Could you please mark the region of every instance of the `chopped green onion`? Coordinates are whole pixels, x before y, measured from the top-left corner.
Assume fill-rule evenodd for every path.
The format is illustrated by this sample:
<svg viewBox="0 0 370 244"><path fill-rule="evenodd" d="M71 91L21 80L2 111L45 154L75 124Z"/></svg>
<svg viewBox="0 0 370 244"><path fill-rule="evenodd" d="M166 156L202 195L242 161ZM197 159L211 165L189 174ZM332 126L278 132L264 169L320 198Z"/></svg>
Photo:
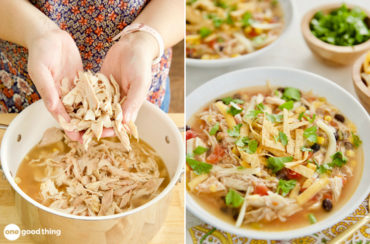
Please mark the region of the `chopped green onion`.
<svg viewBox="0 0 370 244"><path fill-rule="evenodd" d="M312 213L308 214L308 217L311 224L315 224L317 221L316 216L315 218L314 214L310 214Z"/></svg>

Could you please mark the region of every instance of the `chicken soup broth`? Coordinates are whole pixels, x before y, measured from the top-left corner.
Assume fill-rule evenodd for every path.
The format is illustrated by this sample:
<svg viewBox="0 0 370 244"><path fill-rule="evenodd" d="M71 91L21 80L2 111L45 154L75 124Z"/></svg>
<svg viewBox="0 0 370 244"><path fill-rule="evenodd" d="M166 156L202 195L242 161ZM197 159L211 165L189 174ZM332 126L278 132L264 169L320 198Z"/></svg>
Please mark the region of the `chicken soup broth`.
<svg viewBox="0 0 370 244"><path fill-rule="evenodd" d="M164 162L148 144L142 140L130 139L132 150L128 152L123 150L118 138L104 138L98 142L94 140L86 152L82 144L70 141L60 129L52 128L45 132L43 139L34 147L30 151L25 157L18 168L15 181L25 193L38 202L53 209L72 214L84 216L109 215L119 213L139 206L154 198L168 185L170 178Z"/></svg>
<svg viewBox="0 0 370 244"><path fill-rule="evenodd" d="M216 216L237 226L256 229L276 231L298 228L322 220L340 208L351 196L357 187L362 176L363 162L363 152L360 138L353 123L343 116L338 109L326 102L325 98L316 96L310 92L304 92L292 87L279 88L261 87L255 87L228 94L210 103L194 115L188 122L187 139L187 190L199 204Z"/></svg>

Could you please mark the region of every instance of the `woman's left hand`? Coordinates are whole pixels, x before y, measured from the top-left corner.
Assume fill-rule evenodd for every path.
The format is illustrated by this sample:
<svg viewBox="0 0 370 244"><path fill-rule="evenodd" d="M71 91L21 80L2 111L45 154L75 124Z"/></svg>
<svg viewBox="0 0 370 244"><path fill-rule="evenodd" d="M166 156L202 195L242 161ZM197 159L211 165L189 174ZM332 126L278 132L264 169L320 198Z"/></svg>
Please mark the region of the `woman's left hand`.
<svg viewBox="0 0 370 244"><path fill-rule="evenodd" d="M145 100L152 81L152 63L158 53L158 45L155 39L151 34L144 32L134 32L123 37L111 47L103 61L101 72L108 77L112 75L121 87L121 94L127 97L122 105L123 117L123 123L127 123L136 119L139 109ZM113 136L114 132L112 130L105 129L102 136Z"/></svg>

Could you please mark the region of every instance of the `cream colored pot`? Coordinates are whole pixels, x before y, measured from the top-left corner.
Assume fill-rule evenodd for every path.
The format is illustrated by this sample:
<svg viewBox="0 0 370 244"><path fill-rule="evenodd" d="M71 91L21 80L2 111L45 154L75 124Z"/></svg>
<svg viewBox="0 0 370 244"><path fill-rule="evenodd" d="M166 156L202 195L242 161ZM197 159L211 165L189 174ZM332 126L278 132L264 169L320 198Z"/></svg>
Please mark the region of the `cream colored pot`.
<svg viewBox="0 0 370 244"><path fill-rule="evenodd" d="M61 230L61 235L35 235L36 241L44 243L97 243L102 244L115 243L147 243L158 232L166 217L171 193L181 174L184 162L184 151L182 137L172 120L163 112L149 102L145 102L140 111L136 122L140 137L155 149L165 162L171 178L169 185L155 198L147 203L135 209L117 215L92 217L71 215L59 212L44 206L35 201L23 192L14 181L14 177L22 160L31 148L38 143L46 129L58 125L57 123L46 109L42 101L38 101L25 109L10 124L3 138L1 149L1 161L4 174L16 193L16 206L24 224L23 229L46 229Z"/></svg>

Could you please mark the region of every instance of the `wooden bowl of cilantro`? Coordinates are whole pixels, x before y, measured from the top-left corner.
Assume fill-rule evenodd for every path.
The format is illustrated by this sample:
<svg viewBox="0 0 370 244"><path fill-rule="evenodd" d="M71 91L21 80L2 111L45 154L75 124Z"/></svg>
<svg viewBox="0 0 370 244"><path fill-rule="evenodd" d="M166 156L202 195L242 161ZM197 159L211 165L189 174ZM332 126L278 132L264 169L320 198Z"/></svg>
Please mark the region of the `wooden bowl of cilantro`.
<svg viewBox="0 0 370 244"><path fill-rule="evenodd" d="M314 54L326 61L337 64L346 65L352 64L356 59L366 51L370 49L370 14L368 10L357 6L346 4L326 4L307 12L304 16L301 23L301 27L304 39L311 50Z"/></svg>

